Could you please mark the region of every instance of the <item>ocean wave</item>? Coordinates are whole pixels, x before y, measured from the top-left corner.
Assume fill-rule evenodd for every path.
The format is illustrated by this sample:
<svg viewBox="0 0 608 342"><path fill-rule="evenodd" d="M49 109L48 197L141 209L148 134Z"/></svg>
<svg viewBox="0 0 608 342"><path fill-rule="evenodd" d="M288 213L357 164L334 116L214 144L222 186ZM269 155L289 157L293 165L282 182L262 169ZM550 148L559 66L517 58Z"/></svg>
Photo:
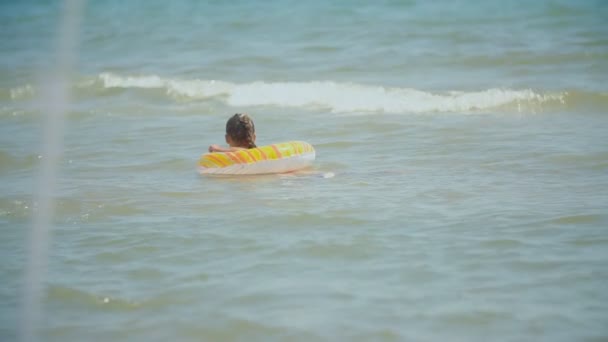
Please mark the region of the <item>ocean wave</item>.
<svg viewBox="0 0 608 342"><path fill-rule="evenodd" d="M444 112L475 112L498 108L513 109L520 112L533 110L537 112L543 104L564 104L568 92L536 92L530 89L516 90L495 88L473 92L453 91L433 93L411 88L400 88L351 83L341 83L330 81L288 82L267 82L259 81L248 83L236 83L213 80L192 80L166 79L155 75L147 76L122 76L110 73L102 73L97 78L103 88L128 88L161 89L170 97L193 100L218 99L231 106L241 107L256 106L271 106L293 108L326 109L336 113L421 113Z"/></svg>
<svg viewBox="0 0 608 342"><path fill-rule="evenodd" d="M11 100L15 101L31 99L36 93L35 87L29 84L25 84L25 85L9 88L0 89L0 100Z"/></svg>
<svg viewBox="0 0 608 342"><path fill-rule="evenodd" d="M239 83L217 80L185 79L164 78L156 75L130 76L109 73L102 73L93 77L89 77L74 84L75 92L81 96L112 96L126 90L151 91L177 101L218 101L230 106L239 107L268 106L282 108L294 108L306 110L320 110L346 114L387 113L403 114L444 113L477 113L498 112L539 113L563 110L603 112L608 105L608 92L600 92L577 90L544 90L492 88L475 91L456 91L432 92L416 89L330 81L286 82L270 82L258 81L247 83ZM30 98L38 92L36 88L30 84L1 91L12 101L19 101Z"/></svg>

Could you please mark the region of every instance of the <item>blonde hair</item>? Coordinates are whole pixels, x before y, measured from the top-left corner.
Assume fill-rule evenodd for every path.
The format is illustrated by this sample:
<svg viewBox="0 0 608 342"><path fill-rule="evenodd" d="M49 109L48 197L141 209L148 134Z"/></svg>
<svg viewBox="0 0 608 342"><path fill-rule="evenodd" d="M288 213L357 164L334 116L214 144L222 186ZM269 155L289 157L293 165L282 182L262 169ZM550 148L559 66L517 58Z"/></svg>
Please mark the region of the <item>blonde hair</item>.
<svg viewBox="0 0 608 342"><path fill-rule="evenodd" d="M252 148L256 148L255 141L255 127L253 121L247 114L241 113L237 113L232 116L226 123L226 134L231 137L231 139L241 147Z"/></svg>

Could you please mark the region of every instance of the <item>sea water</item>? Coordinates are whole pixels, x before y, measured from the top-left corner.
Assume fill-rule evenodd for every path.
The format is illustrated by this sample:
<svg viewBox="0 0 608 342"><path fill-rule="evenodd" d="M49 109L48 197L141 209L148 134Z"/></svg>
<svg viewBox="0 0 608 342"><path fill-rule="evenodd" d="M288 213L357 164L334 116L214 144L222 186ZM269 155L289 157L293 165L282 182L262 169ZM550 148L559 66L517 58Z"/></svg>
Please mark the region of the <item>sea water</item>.
<svg viewBox="0 0 608 342"><path fill-rule="evenodd" d="M171 1L87 1L80 21L76 64L68 76L71 101L66 117L46 271L43 275L42 322L33 327L42 340L61 341L603 341L608 337L608 5L602 1ZM45 78L57 64L55 49L64 6L58 1L3 1L0 10L0 341L17 340L23 319L25 268L32 253L27 242L38 209L39 169L44 157ZM210 145L223 143L226 120L235 112L248 112L255 121L259 145L299 139L314 144L318 158L311 169L289 174L248 177L206 177L196 174L197 159Z"/></svg>

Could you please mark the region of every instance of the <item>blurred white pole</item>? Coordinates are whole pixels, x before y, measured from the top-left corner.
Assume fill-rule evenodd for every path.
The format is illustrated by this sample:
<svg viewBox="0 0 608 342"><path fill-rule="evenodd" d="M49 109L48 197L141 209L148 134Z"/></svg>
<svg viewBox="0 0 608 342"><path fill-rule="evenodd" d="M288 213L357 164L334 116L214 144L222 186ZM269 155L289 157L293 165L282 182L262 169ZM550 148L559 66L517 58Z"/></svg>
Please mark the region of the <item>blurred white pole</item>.
<svg viewBox="0 0 608 342"><path fill-rule="evenodd" d="M29 235L23 294L21 326L21 341L38 341L43 316L43 306L48 260L48 251L51 244L51 236L50 232L53 225L54 211L54 199L59 162L63 151L63 140L64 118L70 106L70 77L76 58L76 48L78 40L78 35L83 6L83 0L65 0L57 37L56 56L53 67L48 77L41 84L40 110L44 118L42 155L37 189L35 199L38 205L37 209L33 211L33 218L32 227Z"/></svg>

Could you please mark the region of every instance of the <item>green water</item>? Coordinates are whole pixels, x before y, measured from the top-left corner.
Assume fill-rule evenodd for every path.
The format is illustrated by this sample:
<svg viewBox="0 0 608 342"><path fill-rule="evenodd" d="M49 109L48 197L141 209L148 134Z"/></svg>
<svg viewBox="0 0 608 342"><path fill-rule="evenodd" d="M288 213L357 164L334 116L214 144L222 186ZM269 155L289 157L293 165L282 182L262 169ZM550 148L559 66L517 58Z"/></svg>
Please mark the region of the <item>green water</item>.
<svg viewBox="0 0 608 342"><path fill-rule="evenodd" d="M57 341L344 341L529 341L602 341L608 336L608 262L608 90L606 86L606 5L591 1L489 2L477 5L466 2L326 2L212 3L124 3L111 2L88 4L82 23L78 66L70 79L72 101L67 114L53 220L39 331L42 340ZM0 90L0 340L17 340L23 294L29 232L39 207L37 196L45 123L44 73L60 7L54 3L0 4L3 22ZM259 145L300 139L315 145L317 158L312 168L292 174L236 177L207 177L196 174L197 159L212 144L223 142L225 122L232 113L247 111L255 121Z"/></svg>

